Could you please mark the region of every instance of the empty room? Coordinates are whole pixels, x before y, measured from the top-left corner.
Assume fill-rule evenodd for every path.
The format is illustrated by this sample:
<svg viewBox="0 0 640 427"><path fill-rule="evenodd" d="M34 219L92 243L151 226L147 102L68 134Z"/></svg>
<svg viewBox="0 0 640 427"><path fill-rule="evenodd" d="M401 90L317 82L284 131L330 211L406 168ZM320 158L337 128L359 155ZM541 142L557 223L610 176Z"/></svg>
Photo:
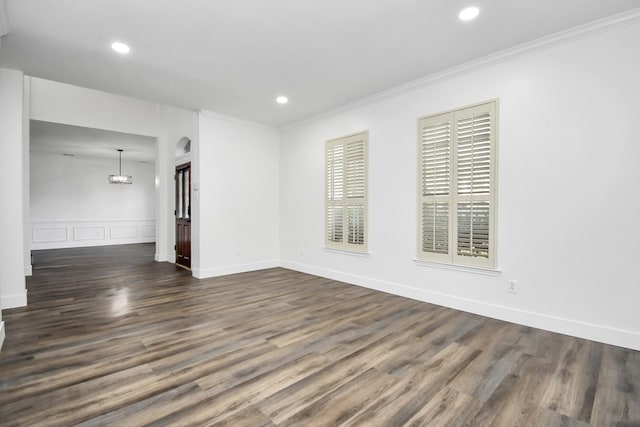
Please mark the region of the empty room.
<svg viewBox="0 0 640 427"><path fill-rule="evenodd" d="M635 0L506 1L502 0L239 1L0 0L0 394L0 425L5 426L599 426L640 426L640 280L632 268L640 258L639 198L640 162L640 4Z"/></svg>

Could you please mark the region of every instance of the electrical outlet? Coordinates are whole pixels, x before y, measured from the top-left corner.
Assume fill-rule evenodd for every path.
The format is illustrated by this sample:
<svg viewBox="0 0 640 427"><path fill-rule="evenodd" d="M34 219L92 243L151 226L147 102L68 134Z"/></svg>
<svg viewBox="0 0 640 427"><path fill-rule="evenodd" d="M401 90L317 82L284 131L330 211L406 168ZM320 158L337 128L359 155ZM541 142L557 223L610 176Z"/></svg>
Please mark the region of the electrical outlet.
<svg viewBox="0 0 640 427"><path fill-rule="evenodd" d="M513 293L513 294L517 293L517 281L513 280L510 280L507 285L507 292L509 293Z"/></svg>
<svg viewBox="0 0 640 427"><path fill-rule="evenodd" d="M236 256L240 256L240 248L237 248L236 251Z"/></svg>
<svg viewBox="0 0 640 427"><path fill-rule="evenodd" d="M299 250L300 256L304 256L304 249L302 248L300 248L300 252Z"/></svg>

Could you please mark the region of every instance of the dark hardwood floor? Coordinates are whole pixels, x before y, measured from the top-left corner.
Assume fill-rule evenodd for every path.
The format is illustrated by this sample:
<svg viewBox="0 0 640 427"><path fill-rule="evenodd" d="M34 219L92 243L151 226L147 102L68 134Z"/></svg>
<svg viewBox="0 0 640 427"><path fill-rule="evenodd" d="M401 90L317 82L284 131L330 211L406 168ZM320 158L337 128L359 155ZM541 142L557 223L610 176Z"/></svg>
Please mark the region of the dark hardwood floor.
<svg viewBox="0 0 640 427"><path fill-rule="evenodd" d="M28 279L29 307L3 311L7 337L0 355L0 424L4 426L137 425L304 426L448 426L471 425L504 426L640 426L640 352L623 349L473 315L284 269L274 269L198 281L172 264L153 262L153 245L35 251L34 276Z"/></svg>

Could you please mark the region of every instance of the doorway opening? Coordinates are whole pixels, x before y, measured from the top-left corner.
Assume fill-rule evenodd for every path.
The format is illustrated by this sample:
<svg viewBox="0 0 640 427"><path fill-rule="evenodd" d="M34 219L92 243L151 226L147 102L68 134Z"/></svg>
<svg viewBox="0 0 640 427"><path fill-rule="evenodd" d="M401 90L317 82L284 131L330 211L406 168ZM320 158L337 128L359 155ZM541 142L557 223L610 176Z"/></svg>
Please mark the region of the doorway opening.
<svg viewBox="0 0 640 427"><path fill-rule="evenodd" d="M176 239L175 249L176 253L176 265L191 270L191 167L191 162L176 167L175 181L176 189L175 219Z"/></svg>
<svg viewBox="0 0 640 427"><path fill-rule="evenodd" d="M147 243L156 243L156 138L152 137L115 131L42 121L31 119L29 129L29 213L30 219L27 245L30 250L60 249ZM109 176L121 172L134 177L131 185L113 185L109 180Z"/></svg>

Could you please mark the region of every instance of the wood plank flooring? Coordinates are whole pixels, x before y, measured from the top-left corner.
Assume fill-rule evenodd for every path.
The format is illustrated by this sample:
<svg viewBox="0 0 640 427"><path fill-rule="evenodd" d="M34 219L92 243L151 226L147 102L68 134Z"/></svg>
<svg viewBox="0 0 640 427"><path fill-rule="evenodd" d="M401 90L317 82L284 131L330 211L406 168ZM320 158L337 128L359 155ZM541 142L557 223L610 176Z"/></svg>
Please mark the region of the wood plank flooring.
<svg viewBox="0 0 640 427"><path fill-rule="evenodd" d="M0 426L143 426L457 426L640 426L640 352L615 347L511 324L279 268L198 281L172 264L153 262L153 244L34 252L34 276L28 279L29 307L3 311L7 338L0 354Z"/></svg>

